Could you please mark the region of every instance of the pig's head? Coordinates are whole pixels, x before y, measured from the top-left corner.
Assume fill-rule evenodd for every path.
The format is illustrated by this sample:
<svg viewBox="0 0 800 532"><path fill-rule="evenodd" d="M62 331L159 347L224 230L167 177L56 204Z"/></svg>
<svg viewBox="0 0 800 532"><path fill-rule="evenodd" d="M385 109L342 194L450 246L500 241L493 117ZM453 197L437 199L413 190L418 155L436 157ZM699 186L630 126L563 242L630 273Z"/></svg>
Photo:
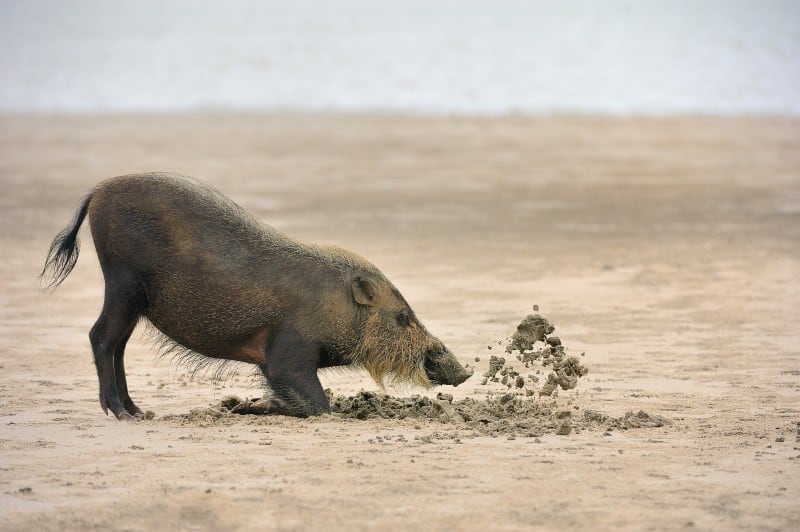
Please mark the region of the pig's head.
<svg viewBox="0 0 800 532"><path fill-rule="evenodd" d="M353 362L363 366L379 385L383 385L384 378L388 377L397 382L409 382L419 386L428 387L445 384L456 386L470 377L474 370L464 368L450 351L419 322L411 308L396 288L381 275L357 276L351 283L352 297L358 309L358 319L361 336L353 356Z"/></svg>

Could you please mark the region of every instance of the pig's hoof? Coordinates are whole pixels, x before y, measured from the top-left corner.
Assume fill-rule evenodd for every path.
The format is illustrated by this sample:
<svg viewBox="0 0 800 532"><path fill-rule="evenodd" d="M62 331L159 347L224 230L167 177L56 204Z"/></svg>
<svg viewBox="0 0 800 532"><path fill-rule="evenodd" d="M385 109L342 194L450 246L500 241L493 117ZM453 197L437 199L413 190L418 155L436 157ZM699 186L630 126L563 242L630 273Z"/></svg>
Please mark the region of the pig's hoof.
<svg viewBox="0 0 800 532"><path fill-rule="evenodd" d="M282 400L274 398L265 398L250 402L246 401L236 405L230 410L232 413L241 414L252 414L256 415L279 414L283 413L286 409L286 404Z"/></svg>
<svg viewBox="0 0 800 532"><path fill-rule="evenodd" d="M108 415L109 410L113 413L118 420L128 420L126 421L134 420L134 416L126 410L121 401L114 399L109 400L105 396L101 395L100 400L101 407L106 415Z"/></svg>
<svg viewBox="0 0 800 532"><path fill-rule="evenodd" d="M144 412L130 399L126 399L124 402L124 406L126 411L135 417L144 416Z"/></svg>
<svg viewBox="0 0 800 532"><path fill-rule="evenodd" d="M135 421L136 418L128 412L123 410L122 412L115 414L118 420L123 421Z"/></svg>
<svg viewBox="0 0 800 532"><path fill-rule="evenodd" d="M284 402L274 398L267 399L262 399L254 402L249 405L249 413L261 415L279 412L285 408Z"/></svg>

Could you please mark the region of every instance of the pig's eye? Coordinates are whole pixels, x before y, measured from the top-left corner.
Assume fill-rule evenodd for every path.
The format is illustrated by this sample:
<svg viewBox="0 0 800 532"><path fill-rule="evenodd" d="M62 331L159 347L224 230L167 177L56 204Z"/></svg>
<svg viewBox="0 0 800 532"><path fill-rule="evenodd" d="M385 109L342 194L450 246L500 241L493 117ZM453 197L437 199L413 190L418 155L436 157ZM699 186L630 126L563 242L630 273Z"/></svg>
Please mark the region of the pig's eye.
<svg viewBox="0 0 800 532"><path fill-rule="evenodd" d="M397 315L397 322L399 326L404 327L409 327L411 323L410 318L408 314L404 312L402 312Z"/></svg>

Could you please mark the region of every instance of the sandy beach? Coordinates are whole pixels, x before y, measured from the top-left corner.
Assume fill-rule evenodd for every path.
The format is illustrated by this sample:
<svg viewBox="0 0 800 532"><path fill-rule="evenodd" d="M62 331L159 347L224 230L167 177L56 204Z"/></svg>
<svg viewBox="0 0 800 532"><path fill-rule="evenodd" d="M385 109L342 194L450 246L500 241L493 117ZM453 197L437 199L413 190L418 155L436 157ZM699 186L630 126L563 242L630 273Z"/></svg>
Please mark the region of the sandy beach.
<svg viewBox="0 0 800 532"><path fill-rule="evenodd" d="M299 114L0 116L0 424L0 528L4 530L362 530L635 529L792 530L800 523L800 165L800 120L777 118L418 117L397 115ZM51 295L37 291L36 281L52 238L71 218L80 198L97 182L110 176L161 169L195 176L219 189L266 223L304 241L338 244L369 258L401 290L425 325L480 374L535 303L557 327L557 334L590 371L575 388L551 399L577 416L590 409L615 418L638 410L667 419L667 425L619 430L588 428L565 435L485 435L460 425L430 420L187 416L231 394L254 398L263 394L246 373L218 384L159 358L143 326L129 343L126 366L132 397L155 418L126 424L101 413L88 333L102 306L103 280L86 226L82 231L82 254L69 279ZM379 388L364 371L322 372L323 385L342 396ZM480 399L499 386L482 385L477 375L459 387L386 389L393 396L446 393Z"/></svg>

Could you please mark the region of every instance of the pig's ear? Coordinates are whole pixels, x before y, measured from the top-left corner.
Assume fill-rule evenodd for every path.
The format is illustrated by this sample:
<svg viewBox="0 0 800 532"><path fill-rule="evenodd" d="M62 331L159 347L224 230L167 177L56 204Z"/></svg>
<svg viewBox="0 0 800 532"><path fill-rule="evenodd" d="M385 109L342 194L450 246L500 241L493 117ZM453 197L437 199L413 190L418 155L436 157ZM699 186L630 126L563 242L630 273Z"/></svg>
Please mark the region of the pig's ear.
<svg viewBox="0 0 800 532"><path fill-rule="evenodd" d="M376 304L377 290L376 286L372 282L365 278L361 277L356 277L352 283L352 290L355 301L359 304L367 306L373 306Z"/></svg>

